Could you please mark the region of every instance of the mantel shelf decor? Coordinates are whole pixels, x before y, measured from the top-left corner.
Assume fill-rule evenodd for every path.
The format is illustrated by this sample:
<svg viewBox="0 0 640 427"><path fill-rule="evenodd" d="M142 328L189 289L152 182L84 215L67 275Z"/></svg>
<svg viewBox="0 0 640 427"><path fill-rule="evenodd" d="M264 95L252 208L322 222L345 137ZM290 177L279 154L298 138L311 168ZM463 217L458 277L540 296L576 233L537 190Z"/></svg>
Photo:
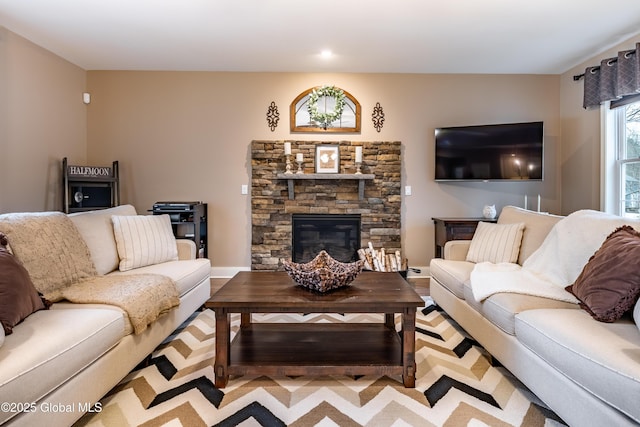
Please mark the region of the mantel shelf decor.
<svg viewBox="0 0 640 427"><path fill-rule="evenodd" d="M295 199L294 186L294 180L358 180L358 194L361 201L364 197L364 184L366 180L373 180L376 176L373 174L347 174L325 173L301 174L295 174L277 173L277 179L286 179L288 182L288 192L290 201Z"/></svg>

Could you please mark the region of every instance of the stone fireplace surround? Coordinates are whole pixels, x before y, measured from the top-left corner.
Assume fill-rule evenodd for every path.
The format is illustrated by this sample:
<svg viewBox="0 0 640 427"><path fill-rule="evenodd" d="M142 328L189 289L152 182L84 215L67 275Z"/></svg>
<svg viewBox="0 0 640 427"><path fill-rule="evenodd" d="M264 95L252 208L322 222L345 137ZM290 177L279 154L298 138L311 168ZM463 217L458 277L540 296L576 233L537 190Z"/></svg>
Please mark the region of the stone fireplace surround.
<svg viewBox="0 0 640 427"><path fill-rule="evenodd" d="M251 142L251 211L252 227L251 270L282 270L282 259L292 259L292 213L333 214L361 214L361 246L366 247L370 241L378 249L383 247L388 251L401 250L401 143L380 141L370 142L347 141L333 142L290 140L292 147L291 159L296 170L295 155L299 152L303 153L305 175L314 173L315 147L320 144L339 145L340 157L340 173L350 174L355 172L355 146L363 146L362 174L374 174L374 179L365 181L364 199L359 200L357 180L343 180L311 179L295 180L295 198L290 201L286 179L279 179L276 174L285 172L284 141L255 141Z"/></svg>

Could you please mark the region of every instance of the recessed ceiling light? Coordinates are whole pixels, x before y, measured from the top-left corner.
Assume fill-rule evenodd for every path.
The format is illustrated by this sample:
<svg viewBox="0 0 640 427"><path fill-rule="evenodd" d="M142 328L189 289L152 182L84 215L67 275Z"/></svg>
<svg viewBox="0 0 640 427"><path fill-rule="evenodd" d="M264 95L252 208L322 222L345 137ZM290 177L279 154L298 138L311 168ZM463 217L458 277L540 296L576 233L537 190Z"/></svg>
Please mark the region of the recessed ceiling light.
<svg viewBox="0 0 640 427"><path fill-rule="evenodd" d="M331 50L323 50L321 53L321 57L326 59L331 57L333 55Z"/></svg>

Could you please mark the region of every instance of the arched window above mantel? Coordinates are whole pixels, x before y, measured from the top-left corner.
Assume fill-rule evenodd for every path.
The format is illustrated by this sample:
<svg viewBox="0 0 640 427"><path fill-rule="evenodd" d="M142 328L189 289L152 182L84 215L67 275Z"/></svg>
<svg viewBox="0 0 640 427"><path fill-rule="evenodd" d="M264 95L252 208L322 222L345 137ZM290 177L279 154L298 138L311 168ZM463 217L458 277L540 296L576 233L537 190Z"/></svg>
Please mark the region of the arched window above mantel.
<svg viewBox="0 0 640 427"><path fill-rule="evenodd" d="M312 121L308 111L309 99L311 94L314 89L319 89L319 87L313 87L303 92L294 99L290 106L290 126L291 132L333 132L337 133L360 132L361 128L361 107L358 101L349 93L343 89L344 96L344 108L340 118L332 122L326 128L320 124ZM335 100L329 96L324 96L319 98L317 103L319 111L332 111L335 107Z"/></svg>

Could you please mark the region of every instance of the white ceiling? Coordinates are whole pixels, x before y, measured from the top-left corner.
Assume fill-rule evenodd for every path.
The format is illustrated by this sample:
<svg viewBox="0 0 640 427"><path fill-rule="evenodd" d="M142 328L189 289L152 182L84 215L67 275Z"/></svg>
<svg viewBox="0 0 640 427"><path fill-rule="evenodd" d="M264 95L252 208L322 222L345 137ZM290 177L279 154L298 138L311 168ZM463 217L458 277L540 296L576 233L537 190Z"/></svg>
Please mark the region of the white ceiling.
<svg viewBox="0 0 640 427"><path fill-rule="evenodd" d="M305 72L456 73L515 73L558 74L637 34L640 42L640 1L634 0L328 0L319 1L299 0L0 0L0 25L24 37L87 70L173 70ZM335 54L331 59L321 59L319 53L328 48Z"/></svg>

